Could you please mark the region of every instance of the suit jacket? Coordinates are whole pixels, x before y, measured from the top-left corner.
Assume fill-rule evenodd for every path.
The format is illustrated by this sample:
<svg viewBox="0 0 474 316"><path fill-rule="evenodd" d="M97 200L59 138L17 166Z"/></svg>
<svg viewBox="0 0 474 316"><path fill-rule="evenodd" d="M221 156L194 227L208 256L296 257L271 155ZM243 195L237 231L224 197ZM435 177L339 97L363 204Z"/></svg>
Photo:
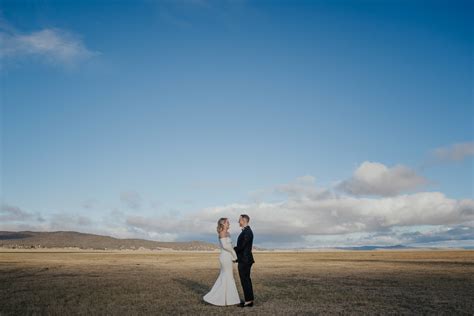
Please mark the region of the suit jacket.
<svg viewBox="0 0 474 316"><path fill-rule="evenodd" d="M250 227L246 226L240 234L238 238L236 247L234 249L237 255L238 259L237 258L238 263L251 264L255 262L253 256L252 252L253 242L253 233Z"/></svg>

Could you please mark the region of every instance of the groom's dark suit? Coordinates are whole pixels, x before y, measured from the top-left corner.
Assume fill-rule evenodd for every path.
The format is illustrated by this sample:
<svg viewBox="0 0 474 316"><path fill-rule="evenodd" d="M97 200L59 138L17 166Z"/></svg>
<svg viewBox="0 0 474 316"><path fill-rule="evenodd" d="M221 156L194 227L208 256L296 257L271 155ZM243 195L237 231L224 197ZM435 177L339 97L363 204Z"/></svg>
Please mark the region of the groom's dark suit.
<svg viewBox="0 0 474 316"><path fill-rule="evenodd" d="M253 233L250 227L246 226L242 231L237 240L237 245L234 249L237 255L238 269L241 282L245 297L245 301L253 301L254 299L252 284L250 275L251 265L255 262L253 256L252 252L253 238Z"/></svg>

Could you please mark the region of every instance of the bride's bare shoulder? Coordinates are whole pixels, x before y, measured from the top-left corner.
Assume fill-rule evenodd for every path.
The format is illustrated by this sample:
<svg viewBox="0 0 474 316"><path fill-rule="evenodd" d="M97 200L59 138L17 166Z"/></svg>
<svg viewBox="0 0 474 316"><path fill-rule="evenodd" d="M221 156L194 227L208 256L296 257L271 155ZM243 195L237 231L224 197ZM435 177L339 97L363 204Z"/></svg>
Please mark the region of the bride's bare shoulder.
<svg viewBox="0 0 474 316"><path fill-rule="evenodd" d="M219 237L220 239L228 237L230 237L230 234L227 232L228 233L222 232L220 234L219 232Z"/></svg>

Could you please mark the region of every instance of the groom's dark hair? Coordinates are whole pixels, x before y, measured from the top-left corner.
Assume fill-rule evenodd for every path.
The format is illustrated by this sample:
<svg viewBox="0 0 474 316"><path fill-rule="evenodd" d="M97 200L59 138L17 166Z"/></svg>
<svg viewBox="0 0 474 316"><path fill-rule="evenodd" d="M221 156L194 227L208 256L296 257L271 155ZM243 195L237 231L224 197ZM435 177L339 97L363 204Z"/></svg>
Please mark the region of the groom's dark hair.
<svg viewBox="0 0 474 316"><path fill-rule="evenodd" d="M250 220L249 216L246 214L242 214L240 215L243 219L244 217L248 223Z"/></svg>

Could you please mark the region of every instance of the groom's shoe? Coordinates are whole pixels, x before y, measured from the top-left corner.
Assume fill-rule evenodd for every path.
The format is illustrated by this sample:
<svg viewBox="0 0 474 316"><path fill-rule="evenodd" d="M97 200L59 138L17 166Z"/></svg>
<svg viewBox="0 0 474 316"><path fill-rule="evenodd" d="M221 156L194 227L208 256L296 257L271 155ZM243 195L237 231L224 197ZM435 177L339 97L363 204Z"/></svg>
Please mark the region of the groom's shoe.
<svg viewBox="0 0 474 316"><path fill-rule="evenodd" d="M240 307L253 307L253 301L249 302L241 302Z"/></svg>

